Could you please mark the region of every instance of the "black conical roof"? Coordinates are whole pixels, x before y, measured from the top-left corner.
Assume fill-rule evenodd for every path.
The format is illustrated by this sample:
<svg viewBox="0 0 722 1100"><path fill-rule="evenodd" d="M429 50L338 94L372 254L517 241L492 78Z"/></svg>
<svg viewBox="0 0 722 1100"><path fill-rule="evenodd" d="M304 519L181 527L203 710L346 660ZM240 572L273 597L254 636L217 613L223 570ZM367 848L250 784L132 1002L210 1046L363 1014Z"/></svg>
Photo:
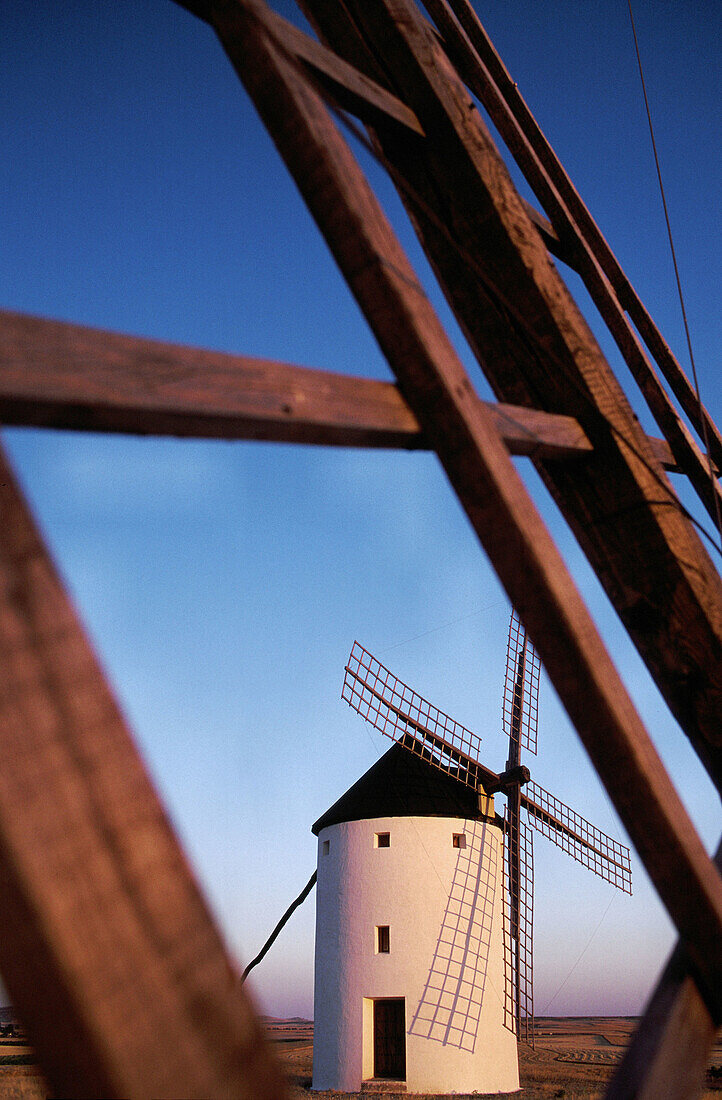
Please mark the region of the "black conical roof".
<svg viewBox="0 0 722 1100"><path fill-rule="evenodd" d="M456 778L441 771L399 744L395 744L313 824L312 831L316 835L325 827L343 822L397 816L436 816L478 819L484 816L479 809L477 792Z"/></svg>

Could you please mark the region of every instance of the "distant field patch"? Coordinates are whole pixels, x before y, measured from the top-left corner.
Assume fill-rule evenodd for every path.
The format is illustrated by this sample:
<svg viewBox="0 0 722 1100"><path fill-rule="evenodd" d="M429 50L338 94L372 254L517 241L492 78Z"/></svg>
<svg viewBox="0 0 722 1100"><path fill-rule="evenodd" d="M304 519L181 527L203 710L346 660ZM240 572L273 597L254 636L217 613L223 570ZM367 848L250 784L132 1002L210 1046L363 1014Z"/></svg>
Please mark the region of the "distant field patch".
<svg viewBox="0 0 722 1100"><path fill-rule="evenodd" d="M585 1049L559 1052L554 1060L567 1063L578 1064L612 1065L617 1063L620 1059L623 1052L615 1050L589 1048Z"/></svg>

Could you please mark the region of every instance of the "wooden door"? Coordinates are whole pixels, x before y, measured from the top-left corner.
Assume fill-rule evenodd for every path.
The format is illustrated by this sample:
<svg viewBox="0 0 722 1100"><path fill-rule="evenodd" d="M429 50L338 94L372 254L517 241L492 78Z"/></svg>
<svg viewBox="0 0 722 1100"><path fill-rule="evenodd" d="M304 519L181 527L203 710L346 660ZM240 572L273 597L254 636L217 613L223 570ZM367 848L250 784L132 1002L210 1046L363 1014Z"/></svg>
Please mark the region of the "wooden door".
<svg viewBox="0 0 722 1100"><path fill-rule="evenodd" d="M405 998L374 1000L374 1078L406 1080L405 1011Z"/></svg>

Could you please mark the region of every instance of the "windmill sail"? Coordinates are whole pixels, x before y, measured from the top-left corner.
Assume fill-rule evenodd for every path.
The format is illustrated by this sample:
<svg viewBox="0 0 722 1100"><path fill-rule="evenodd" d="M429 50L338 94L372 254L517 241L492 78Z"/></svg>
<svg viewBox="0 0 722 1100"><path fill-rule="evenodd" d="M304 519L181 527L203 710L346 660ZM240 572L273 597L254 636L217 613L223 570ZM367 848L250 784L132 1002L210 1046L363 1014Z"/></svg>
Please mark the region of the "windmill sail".
<svg viewBox="0 0 722 1100"><path fill-rule="evenodd" d="M518 820L514 825L507 805L504 824L506 856L504 923L504 960L505 978L504 1025L518 1037L534 1046L533 965L533 836L530 828ZM511 862L518 858L518 866L512 869Z"/></svg>
<svg viewBox="0 0 722 1100"><path fill-rule="evenodd" d="M523 747L535 755L537 751L538 707L540 660L526 633L516 610L512 608L507 648L506 670L502 706L502 722L504 731L510 739L509 761L518 762L519 748Z"/></svg>
<svg viewBox="0 0 722 1100"><path fill-rule="evenodd" d="M478 762L481 738L431 704L401 681L358 643L354 642L345 672L341 697L365 719L386 736L401 742L409 749L443 771L460 779L475 789L486 787L498 777Z"/></svg>
<svg viewBox="0 0 722 1100"><path fill-rule="evenodd" d="M526 811L531 824L539 831L588 869L626 893L632 894L630 850L600 830L534 782L529 782L521 796L521 805Z"/></svg>
<svg viewBox="0 0 722 1100"><path fill-rule="evenodd" d="M586 867L621 890L631 894L630 850L604 833L534 782L521 789L518 780L509 782L479 762L481 738L437 708L396 677L356 641L345 669L342 698L376 729L441 770L479 791L503 791L507 798L504 824L506 881L504 931L505 957L505 1023L517 1036L533 1044L533 853L531 829L521 820L521 810L525 810L530 824ZM507 770L518 764L522 746L536 753L538 691L540 662L515 611L511 614L504 699L504 726L510 740Z"/></svg>

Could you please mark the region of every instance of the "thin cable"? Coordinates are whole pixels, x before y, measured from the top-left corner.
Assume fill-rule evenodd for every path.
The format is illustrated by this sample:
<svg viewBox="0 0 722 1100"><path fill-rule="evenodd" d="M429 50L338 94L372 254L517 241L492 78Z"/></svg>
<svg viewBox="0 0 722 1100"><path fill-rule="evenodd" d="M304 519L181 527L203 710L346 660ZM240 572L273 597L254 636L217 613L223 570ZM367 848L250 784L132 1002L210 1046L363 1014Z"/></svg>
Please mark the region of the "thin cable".
<svg viewBox="0 0 722 1100"><path fill-rule="evenodd" d="M710 447L708 426L704 411L692 343L685 302L678 265L663 181L649 102L647 92L631 0L627 0L639 72L660 192L678 293L695 390L702 426L702 431L710 479L714 488L716 482ZM713 492L715 503L716 523L719 536L722 541L722 515L717 494Z"/></svg>
<svg viewBox="0 0 722 1100"><path fill-rule="evenodd" d="M549 1000L540 1014L542 1017L547 1015L549 1009L565 986L586 953L605 919L615 899L613 894L608 904L597 925L577 959L556 991Z"/></svg>
<svg viewBox="0 0 722 1100"><path fill-rule="evenodd" d="M430 635L431 634L443 630L472 618L477 617L482 614L501 604L504 601L498 600L484 606L472 612L453 620L448 620L423 632L380 650L381 654L385 654L395 649Z"/></svg>

